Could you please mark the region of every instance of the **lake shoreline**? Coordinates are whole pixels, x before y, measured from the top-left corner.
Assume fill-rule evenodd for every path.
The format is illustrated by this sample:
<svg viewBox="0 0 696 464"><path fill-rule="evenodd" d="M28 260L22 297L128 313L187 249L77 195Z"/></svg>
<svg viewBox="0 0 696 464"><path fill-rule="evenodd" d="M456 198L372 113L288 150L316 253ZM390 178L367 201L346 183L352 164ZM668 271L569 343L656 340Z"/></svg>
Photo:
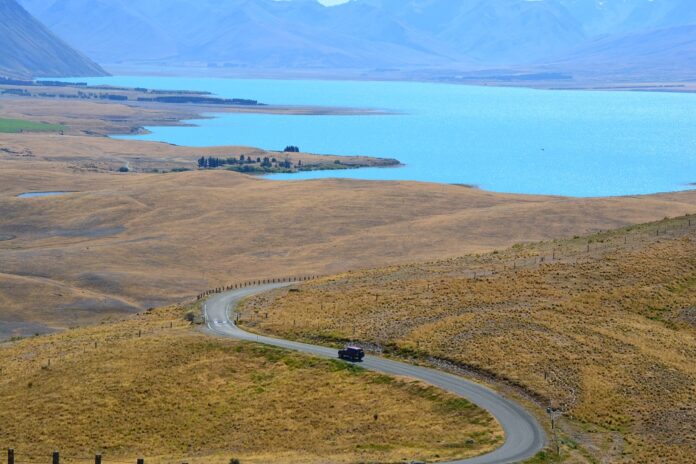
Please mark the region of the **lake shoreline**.
<svg viewBox="0 0 696 464"><path fill-rule="evenodd" d="M319 70L303 71L273 70L252 70L238 71L210 68L184 67L172 67L165 70L135 66L106 64L105 67L114 75L129 75L147 77L211 77L229 79L296 80L313 80L371 82L403 82L488 87L513 88L559 91L602 91L637 92L696 93L696 81L677 77L673 80L645 79L637 75L634 79L620 80L589 76L568 79L546 80L529 78L538 75L542 76L548 72L531 69L522 69L512 72L494 74L489 78L477 78L478 71L466 71L464 79L457 76L462 73L449 72L449 73L406 71L390 76L389 72L379 73L369 70Z"/></svg>
<svg viewBox="0 0 696 464"><path fill-rule="evenodd" d="M449 184L474 184L487 191L584 197L602 197L684 190L689 179L682 179L693 163L688 136L692 124L687 116L691 97L670 97L653 93L631 95L627 92L582 93L576 92L542 93L470 86L399 83L313 81L305 82L291 81L139 78L135 75L86 80L90 88L151 88L150 94L179 92L220 96L224 100L242 94L273 105L239 107L188 105L130 101L107 106L128 109L127 117L102 116L105 103L77 101L76 105L88 104L105 124L96 130L83 124L72 128L89 135L107 135L120 140L157 141L182 147L198 148L197 152L216 146L263 147L266 153L290 145L302 147L305 153L334 153L332 169L293 169L289 172L268 165L235 169L250 174L271 174L271 180L295 180L328 177L346 177L368 180L407 180ZM353 153L370 153L374 162L349 162L346 157ZM401 170L345 169L344 161L352 167L402 166ZM27 114L35 112L26 106L38 100L14 99L11 104L24 104ZM54 117L62 111L61 101L40 101L53 106ZM622 143L617 143L615 127L622 130ZM368 107L389 108L381 112L359 109ZM364 117L380 113L378 120ZM165 90L178 88L193 89L186 91Z"/></svg>

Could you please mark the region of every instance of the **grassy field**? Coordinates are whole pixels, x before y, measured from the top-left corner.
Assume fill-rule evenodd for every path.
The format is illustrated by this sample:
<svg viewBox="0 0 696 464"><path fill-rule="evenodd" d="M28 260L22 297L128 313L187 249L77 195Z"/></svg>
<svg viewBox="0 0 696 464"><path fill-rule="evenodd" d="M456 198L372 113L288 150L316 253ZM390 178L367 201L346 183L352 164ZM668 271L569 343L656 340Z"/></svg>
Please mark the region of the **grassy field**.
<svg viewBox="0 0 696 464"><path fill-rule="evenodd" d="M110 101L102 99L22 97L4 96L0 97L0 115L5 118L37 120L68 125L68 135L98 135L103 136L117 134L127 135L144 131L144 127L155 126L178 126L190 124L188 121L207 118L206 114L215 113L250 113L312 115L379 115L379 111L349 108L275 106L238 106L187 104L173 104L150 102L145 103L133 101L140 97L151 98L153 95L134 91L115 92L111 89L108 93L120 93L128 96L131 101L127 102ZM33 94L46 93L74 97L80 92L84 92L85 88L51 87L29 87L23 88ZM0 95L4 89L12 86L0 85Z"/></svg>
<svg viewBox="0 0 696 464"><path fill-rule="evenodd" d="M65 126L57 124L49 124L17 119L8 119L0 118L0 133L38 132L57 132L66 130Z"/></svg>
<svg viewBox="0 0 696 464"><path fill-rule="evenodd" d="M140 172L155 166L194 162L204 149L91 137L28 134L0 135L0 218L0 278L0 338L74 326L179 301L210 288L242 280L312 274L319 275L408 262L439 259L502 248L521 242L576 235L691 212L696 206L696 191L640 197L585 199L499 194L459 186L403 182L372 182L332 179L302 182L274 182L225 171L196 171L162 174ZM15 196L25 191L72 191L69 195L48 198L22 199ZM127 163L137 172L122 175L112 170ZM212 156L235 147L207 149Z"/></svg>
<svg viewBox="0 0 696 464"><path fill-rule="evenodd" d="M502 443L502 432L493 418L470 403L414 381L370 373L343 362L312 358L258 345L218 340L200 333L185 323L182 308L170 307L147 312L123 321L0 345L0 448L15 447L19 463L60 450L66 462L93 462L93 453L102 452L106 462L146 457L148 462L228 463L234 456L244 463L279 462L391 462L416 459L432 460L483 453Z"/></svg>
<svg viewBox="0 0 696 464"><path fill-rule="evenodd" d="M279 291L247 300L243 313L243 322L253 330L299 339L341 344L348 340L357 340L379 350L469 372L494 383L523 391L535 398L541 408L549 406L562 411L563 451L569 462L670 463L696 463L696 280L696 217L692 216L565 240L515 246L507 250L447 260L343 274L302 285L297 292Z"/></svg>

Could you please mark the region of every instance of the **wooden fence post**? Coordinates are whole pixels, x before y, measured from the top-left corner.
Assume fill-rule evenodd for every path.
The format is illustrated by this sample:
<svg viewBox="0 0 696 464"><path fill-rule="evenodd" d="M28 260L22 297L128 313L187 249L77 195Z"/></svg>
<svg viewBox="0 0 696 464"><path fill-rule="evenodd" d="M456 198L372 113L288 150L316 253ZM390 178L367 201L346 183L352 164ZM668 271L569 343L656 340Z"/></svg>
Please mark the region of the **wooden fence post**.
<svg viewBox="0 0 696 464"><path fill-rule="evenodd" d="M137 464L144 464L144 460L143 458L139 458L138 460L137 458Z"/></svg>
<svg viewBox="0 0 696 464"><path fill-rule="evenodd" d="M8 450L8 464L14 464L15 462L14 453L14 449L10 448Z"/></svg>
<svg viewBox="0 0 696 464"><path fill-rule="evenodd" d="M58 451L54 451L53 454L52 464L60 464L60 455Z"/></svg>
<svg viewBox="0 0 696 464"><path fill-rule="evenodd" d="M102 456L100 454L96 454L98 455L95 455L95 464L102 464Z"/></svg>

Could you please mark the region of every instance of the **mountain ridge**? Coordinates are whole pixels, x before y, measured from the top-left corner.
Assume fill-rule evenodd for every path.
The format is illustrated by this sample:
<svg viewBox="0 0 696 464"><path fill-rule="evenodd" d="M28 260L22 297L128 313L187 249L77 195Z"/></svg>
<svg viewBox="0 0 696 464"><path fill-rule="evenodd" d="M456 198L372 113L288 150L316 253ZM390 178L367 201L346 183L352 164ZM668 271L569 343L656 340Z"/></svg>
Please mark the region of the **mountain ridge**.
<svg viewBox="0 0 696 464"><path fill-rule="evenodd" d="M14 0L0 0L0 43L4 44L0 52L0 76L11 78L55 77L80 76L97 76L106 75L105 71L97 64L81 53L70 47L31 15Z"/></svg>
<svg viewBox="0 0 696 464"><path fill-rule="evenodd" d="M689 74L691 70L690 48L685 48L675 28L696 25L696 9L689 0L460 0L355 0L329 8L313 0L272 1L268 0L140 0L20 0L24 5L70 43L101 63L119 65L223 67L235 69L316 70L356 69L360 70L393 69L403 73L418 69L444 69L465 72L484 69L546 68L561 71L578 69L613 72L630 66L633 59L646 74L659 75L666 73ZM676 69L671 57L675 46L688 55L689 68ZM662 48L671 53L646 53L651 37L659 37Z"/></svg>

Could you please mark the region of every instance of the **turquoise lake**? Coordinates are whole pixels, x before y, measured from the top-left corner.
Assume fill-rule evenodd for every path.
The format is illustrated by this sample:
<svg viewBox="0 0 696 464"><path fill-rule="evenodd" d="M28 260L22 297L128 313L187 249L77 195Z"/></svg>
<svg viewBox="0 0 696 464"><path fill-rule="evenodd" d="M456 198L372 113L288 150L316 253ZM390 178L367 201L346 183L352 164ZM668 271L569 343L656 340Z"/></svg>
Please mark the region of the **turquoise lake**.
<svg viewBox="0 0 696 464"><path fill-rule="evenodd" d="M220 97L254 99L267 104L332 106L381 109L396 113L391 115L349 116L309 116L242 114L221 114L212 119L192 121L198 127L147 127L153 133L133 138L194 146L245 145L280 151L287 145L295 145L308 152L344 155L366 155L399 159L405 166L397 168L315 172L268 176L273 179L307 179L331 177L389 180L411 180L475 185L487 190L503 192L591 196L642 194L689 189L696 180L696 95L672 93L556 91L398 82L255 80L123 76L87 79L88 84L108 84L121 86L209 91Z"/></svg>

